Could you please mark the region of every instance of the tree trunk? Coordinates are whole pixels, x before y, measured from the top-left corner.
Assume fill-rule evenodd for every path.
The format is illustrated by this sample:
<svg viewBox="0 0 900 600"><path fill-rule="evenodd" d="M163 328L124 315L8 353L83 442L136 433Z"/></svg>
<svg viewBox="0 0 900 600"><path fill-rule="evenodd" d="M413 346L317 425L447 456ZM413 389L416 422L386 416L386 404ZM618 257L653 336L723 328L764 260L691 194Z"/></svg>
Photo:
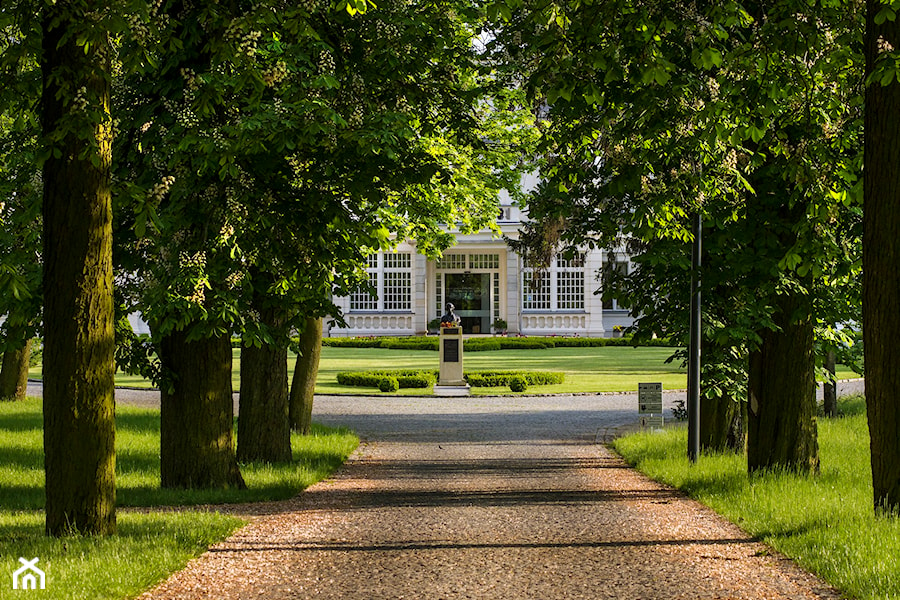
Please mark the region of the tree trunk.
<svg viewBox="0 0 900 600"><path fill-rule="evenodd" d="M288 411L287 344L264 344L259 347L244 344L241 351L241 377L238 428L238 460L242 462L258 461L269 462L290 462L292 458L290 439L290 425ZM274 309L263 313L264 322L276 329L283 326L274 315Z"/></svg>
<svg viewBox="0 0 900 600"><path fill-rule="evenodd" d="M43 213L44 365L43 396L46 514L45 524L48 535L115 533L115 434L113 293L110 175L112 134L109 116L109 47L107 34L89 19L106 5L89 0L77 13L69 10L70 3L45 4L43 17L42 108L43 139L51 152L43 166Z"/></svg>
<svg viewBox="0 0 900 600"><path fill-rule="evenodd" d="M11 400L16 401L24 399L26 395L32 340L28 339L21 348L6 351L3 356L2 365L0 369L0 400Z"/></svg>
<svg viewBox="0 0 900 600"><path fill-rule="evenodd" d="M742 402L727 395L715 395L711 397L701 392L700 433L700 441L701 451L719 453L728 451L737 452L743 452L745 445L745 430L742 415Z"/></svg>
<svg viewBox="0 0 900 600"><path fill-rule="evenodd" d="M323 333L323 324L321 319L310 318L306 320L304 329L301 335L299 352L295 365L290 394L290 422L293 429L301 434L306 435L310 434L315 385L319 366Z"/></svg>
<svg viewBox="0 0 900 600"><path fill-rule="evenodd" d="M812 321L806 315L799 323L791 320L800 304L795 296L784 295L777 298L774 319L781 331L765 330L760 333L762 343L759 349L750 354L749 375L749 387L748 472L782 468L800 472L818 471L819 465L817 434L815 386L814 333Z"/></svg>
<svg viewBox="0 0 900 600"><path fill-rule="evenodd" d="M245 488L236 459L233 436L233 404L231 379L232 359L230 338L227 334L187 342L187 330L172 332L162 337L160 344L160 359L164 369L172 375L171 389L165 385L161 391L161 485L165 488Z"/></svg>
<svg viewBox="0 0 900 600"><path fill-rule="evenodd" d="M743 364L722 363L701 364L701 392L699 433L701 451L719 453L728 451L743 452L746 445L746 421L743 417L742 400L735 397L722 388L730 384L731 380L742 376L745 371ZM731 355L730 349L707 339L705 343L705 355L720 361ZM717 383L720 390L714 392L708 388Z"/></svg>
<svg viewBox="0 0 900 600"><path fill-rule="evenodd" d="M871 454L875 509L900 510L900 361L900 238L900 170L896 169L900 161L900 82L895 77L884 87L876 76L876 81L866 87L865 106L865 151L863 266L863 327L866 395ZM900 47L900 20L887 19L878 26L873 20L884 5L877 0L867 0L867 21L865 46L867 75L873 71L881 53L880 47Z"/></svg>
<svg viewBox="0 0 900 600"><path fill-rule="evenodd" d="M831 377L823 383L823 407L824 415L828 417L835 417L837 414L837 395L835 375L836 373L836 358L834 349L826 352L825 363L825 368Z"/></svg>

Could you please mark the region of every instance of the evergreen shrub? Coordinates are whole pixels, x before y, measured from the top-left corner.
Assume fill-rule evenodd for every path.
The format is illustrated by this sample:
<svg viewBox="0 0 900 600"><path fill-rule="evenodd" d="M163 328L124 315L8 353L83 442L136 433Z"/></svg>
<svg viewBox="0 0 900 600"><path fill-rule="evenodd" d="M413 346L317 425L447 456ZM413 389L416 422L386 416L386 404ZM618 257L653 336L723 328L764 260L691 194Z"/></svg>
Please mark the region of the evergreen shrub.
<svg viewBox="0 0 900 600"><path fill-rule="evenodd" d="M383 340L379 346L382 348L416 350L428 350L437 351L439 348L439 339L436 337L418 337L400 338L388 338Z"/></svg>
<svg viewBox="0 0 900 600"><path fill-rule="evenodd" d="M383 377L379 382L378 388L382 392L394 392L398 390L400 386L397 378L393 377Z"/></svg>
<svg viewBox="0 0 900 600"><path fill-rule="evenodd" d="M527 385L552 385L564 383L564 373L560 372L516 371L481 371L477 372L468 373L464 376L471 387L501 387L510 385L513 378L518 377L522 377Z"/></svg>
<svg viewBox="0 0 900 600"><path fill-rule="evenodd" d="M501 350L501 342L499 339L490 337L485 337L483 338L471 338L464 340L463 346L464 350L468 352L491 351Z"/></svg>
<svg viewBox="0 0 900 600"><path fill-rule="evenodd" d="M501 349L542 349L553 348L557 346L556 340L553 338L531 337L526 337L522 338L506 338L500 340Z"/></svg>
<svg viewBox="0 0 900 600"><path fill-rule="evenodd" d="M525 377L519 375L515 375L510 378L509 385L511 391L516 392L524 392L528 386Z"/></svg>
<svg viewBox="0 0 900 600"><path fill-rule="evenodd" d="M350 338L341 338L329 337L322 340L322 346L339 347L368 348L373 348L382 347L381 344L389 338L363 337L359 338L354 337Z"/></svg>
<svg viewBox="0 0 900 600"><path fill-rule="evenodd" d="M421 370L384 370L380 371L352 372L341 372L337 374L338 384L353 387L374 387L379 388L383 379L392 378L396 380L399 388L428 388L437 381L437 371Z"/></svg>
<svg viewBox="0 0 900 600"><path fill-rule="evenodd" d="M629 335L618 338L550 337L529 336L525 337L474 337L464 340L464 350L469 352L486 351L494 351L504 349L541 349L559 347L648 346L672 347L678 345L668 338L640 339L636 341ZM340 347L402 349L407 350L426 350L435 351L439 350L439 338L435 336L400 337L325 338L322 342L323 346ZM239 339L235 343L239 345Z"/></svg>

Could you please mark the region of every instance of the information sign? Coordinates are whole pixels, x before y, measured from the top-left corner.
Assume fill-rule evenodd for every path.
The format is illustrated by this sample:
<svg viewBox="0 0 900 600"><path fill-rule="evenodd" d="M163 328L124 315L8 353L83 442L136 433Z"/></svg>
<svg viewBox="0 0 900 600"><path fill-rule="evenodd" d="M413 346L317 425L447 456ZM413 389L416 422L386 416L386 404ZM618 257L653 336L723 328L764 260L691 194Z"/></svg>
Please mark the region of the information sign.
<svg viewBox="0 0 900 600"><path fill-rule="evenodd" d="M662 383L638 383L639 403L639 414L647 414L662 415Z"/></svg>

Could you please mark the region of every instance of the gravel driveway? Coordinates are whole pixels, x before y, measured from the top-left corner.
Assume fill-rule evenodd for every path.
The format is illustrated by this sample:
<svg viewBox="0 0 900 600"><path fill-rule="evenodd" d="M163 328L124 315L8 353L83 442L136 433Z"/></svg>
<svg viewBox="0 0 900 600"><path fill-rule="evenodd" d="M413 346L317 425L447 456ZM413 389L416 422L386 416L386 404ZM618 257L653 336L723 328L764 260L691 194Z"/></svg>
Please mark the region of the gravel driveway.
<svg viewBox="0 0 900 600"><path fill-rule="evenodd" d="M145 599L227 599L268 598L400 599L501 598L506 599L839 598L833 590L760 544L704 507L636 473L599 442L605 435L635 427L636 397L627 393L579 396L432 398L317 396L314 418L321 423L350 426L365 442L333 479L317 484L290 501L243 506L229 509L251 519L251 523L140 598ZM119 393L119 402L152 403L148 398ZM670 408L678 393L666 393L665 403Z"/></svg>

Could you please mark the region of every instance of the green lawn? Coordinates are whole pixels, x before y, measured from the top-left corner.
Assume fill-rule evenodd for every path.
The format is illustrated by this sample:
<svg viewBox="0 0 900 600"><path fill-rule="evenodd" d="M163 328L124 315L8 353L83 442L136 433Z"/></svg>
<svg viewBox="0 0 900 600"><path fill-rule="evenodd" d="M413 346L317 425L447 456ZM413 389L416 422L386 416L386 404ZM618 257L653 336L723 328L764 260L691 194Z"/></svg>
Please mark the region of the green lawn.
<svg viewBox="0 0 900 600"><path fill-rule="evenodd" d="M840 407L845 417L819 420L821 472L818 476L800 476L782 473L747 477L745 456L727 455L703 456L697 465L691 467L686 458L686 432L684 428L676 428L653 434L638 434L619 439L614 446L628 461L653 478L683 490L808 569L818 574L851 597L865 599L900 598L900 517L875 517L873 513L869 445L864 399L855 397L841 401Z"/></svg>
<svg viewBox="0 0 900 600"><path fill-rule="evenodd" d="M673 349L664 347L609 347L558 348L535 350L505 350L485 352L469 352L464 355L465 370L506 370L563 371L567 378L562 385L528 387L527 393L578 393L636 391L638 382L662 382L664 389L682 389L686 387L686 375L679 362L665 363L666 359L673 354ZM376 388L357 388L338 385L336 378L338 372L388 369L439 368L438 352L423 350L396 350L376 348L349 348L323 347L316 392L320 394L372 394ZM116 380L118 386L149 387L150 383L139 377L118 373ZM478 395L511 394L509 388L473 388L472 393ZM235 349L232 378L235 391L239 388L239 349ZM395 393L402 395L432 394L431 390L407 389ZM850 370L838 365L838 378L858 377ZM294 358L292 354L288 364L289 374L293 374ZM40 367L31 369L31 377L40 377Z"/></svg>
<svg viewBox="0 0 900 600"><path fill-rule="evenodd" d="M638 381L661 381L666 389L683 388L686 384L686 375L677 363L666 364L664 360L672 354L672 349L660 347L633 348L629 347L597 347L593 348L557 348L537 350L503 350L487 352L472 352L464 354L465 371L495 370L562 371L567 377L562 385L528 387L527 393L562 393L636 390ZM436 369L439 365L438 352L360 348L326 348L324 350L316 389L317 393L343 393L372 394L372 389L346 387L337 384L336 376L339 371L403 368ZM509 388L472 388L472 394L485 394L510 393ZM399 394L418 395L431 390L399 390Z"/></svg>
<svg viewBox="0 0 900 600"><path fill-rule="evenodd" d="M107 538L77 537L54 539L43 535L44 474L43 469L41 403L36 398L20 402L0 402L0 566L8 574L19 568L18 557L40 558L39 566L47 572L47 591L26 593L31 597L84 599L132 597L183 566L189 559L205 551L208 546L224 538L243 523L240 519L203 509L175 511L138 511L120 508L118 515L119 534ZM150 507L165 505L263 501L290 497L334 471L358 445L358 438L348 431L319 428L310 436L293 436L294 462L282 465L246 464L241 469L249 490L191 491L159 489L159 411L121 406L117 408L117 499L120 507ZM23 593L12 590L8 582L0 586L0 598L21 598Z"/></svg>

